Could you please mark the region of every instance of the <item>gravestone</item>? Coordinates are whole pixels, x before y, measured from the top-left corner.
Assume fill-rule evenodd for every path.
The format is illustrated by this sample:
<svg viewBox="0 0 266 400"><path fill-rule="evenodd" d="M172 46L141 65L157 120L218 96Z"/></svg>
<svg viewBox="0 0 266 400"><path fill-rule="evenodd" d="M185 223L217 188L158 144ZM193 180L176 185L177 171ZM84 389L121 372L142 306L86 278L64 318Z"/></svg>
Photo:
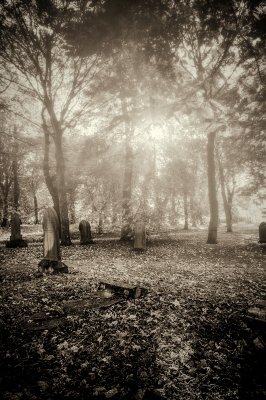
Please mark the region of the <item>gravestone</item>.
<svg viewBox="0 0 266 400"><path fill-rule="evenodd" d="M82 220L79 225L80 237L80 243L81 245L90 244L94 243L92 239L91 231L91 227L89 222L85 220Z"/></svg>
<svg viewBox="0 0 266 400"><path fill-rule="evenodd" d="M68 272L68 268L61 260L60 246L59 237L59 222L58 217L56 212L53 207L49 207L44 211L43 222L44 240L43 244L44 248L44 258L39 262L38 266L39 272L51 273L55 273Z"/></svg>
<svg viewBox="0 0 266 400"><path fill-rule="evenodd" d="M135 222L134 233L134 250L138 250L142 251L146 250L146 229L144 221L138 220Z"/></svg>
<svg viewBox="0 0 266 400"><path fill-rule="evenodd" d="M266 222L262 222L259 226L259 243L263 243L266 244Z"/></svg>
<svg viewBox="0 0 266 400"><path fill-rule="evenodd" d="M101 294L106 297L118 296L123 298L132 299L137 299L139 298L147 295L148 291L147 289L136 285L129 284L125 282L119 282L115 281L111 282L105 282L101 281L98 288L99 293L103 293Z"/></svg>
<svg viewBox="0 0 266 400"><path fill-rule="evenodd" d="M18 213L14 212L11 217L11 231L10 242L9 240L6 244L6 247L10 248L21 247L27 247L27 243L26 241L22 239L21 230L20 224L21 226L20 218Z"/></svg>

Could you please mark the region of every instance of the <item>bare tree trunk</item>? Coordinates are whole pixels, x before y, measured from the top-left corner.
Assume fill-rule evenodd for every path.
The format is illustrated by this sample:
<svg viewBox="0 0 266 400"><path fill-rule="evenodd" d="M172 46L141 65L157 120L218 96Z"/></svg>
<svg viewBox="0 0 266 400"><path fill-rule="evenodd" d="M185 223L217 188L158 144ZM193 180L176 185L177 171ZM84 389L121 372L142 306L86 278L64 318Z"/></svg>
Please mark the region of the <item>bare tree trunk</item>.
<svg viewBox="0 0 266 400"><path fill-rule="evenodd" d="M13 181L13 206L15 211L17 211L19 207L19 203L20 191L18 179L18 163L17 158L18 146L17 142L15 142L14 149L14 157L12 165ZM16 139L16 132L14 132L14 136Z"/></svg>
<svg viewBox="0 0 266 400"><path fill-rule="evenodd" d="M219 172L221 187L221 191L226 220L227 232L232 232L232 219L231 208L230 208L226 193L225 182L224 170L220 159L218 155L217 156L218 164L219 168Z"/></svg>
<svg viewBox="0 0 266 400"><path fill-rule="evenodd" d="M13 181L13 174L10 173L13 167L12 163L10 167L11 169L11 170L9 168L5 168L3 172L4 177L4 181L0 183L0 187L2 195L2 207L3 213L2 217L1 226L4 227L8 226L8 213L9 203L8 201L10 189L12 185Z"/></svg>
<svg viewBox="0 0 266 400"><path fill-rule="evenodd" d="M233 222L232 213L232 208L233 200L235 189L235 180L233 183L233 187L231 191L227 187L227 198L228 208L229 218L231 222L231 233L232 231L232 220Z"/></svg>
<svg viewBox="0 0 266 400"><path fill-rule="evenodd" d="M70 223L74 224L76 221L75 203L75 189L71 189L70 191L69 189L69 207L70 219Z"/></svg>
<svg viewBox="0 0 266 400"><path fill-rule="evenodd" d="M38 224L39 224L38 213L38 203L36 194L34 192L34 208L35 222L33 223Z"/></svg>
<svg viewBox="0 0 266 400"><path fill-rule="evenodd" d="M187 190L185 187L183 190L183 197L184 213L184 228L182 229L187 230L188 230L188 197Z"/></svg>
<svg viewBox="0 0 266 400"><path fill-rule="evenodd" d="M218 205L216 189L215 161L215 157L214 154L216 131L208 133L207 155L208 173L208 193L209 197L210 217L207 244L217 244L218 217Z"/></svg>
<svg viewBox="0 0 266 400"><path fill-rule="evenodd" d="M59 202L59 212L58 214L60 222L61 240L61 244L66 246L71 244L69 227L68 208L67 193L65 181L65 166L63 150L62 143L62 136L63 132L60 123L56 117L51 100L47 97L44 103L47 111L49 115L53 131L53 139L55 147L56 171L56 186ZM44 132L46 137L48 137L48 144L49 142L49 131L45 120L44 113L44 108L42 114Z"/></svg>
<svg viewBox="0 0 266 400"><path fill-rule="evenodd" d="M127 240L131 239L132 235L132 206L131 202L132 194L132 189L133 167L133 153L130 142L128 137L126 143L125 165L125 169L123 187L122 213L122 221L121 240Z"/></svg>
<svg viewBox="0 0 266 400"><path fill-rule="evenodd" d="M59 199L60 216L61 234L61 245L69 246L71 243L69 227L68 209L67 194L65 182L65 166L62 145L62 137L61 132L57 132L56 136L54 140L55 144L56 165L57 187Z"/></svg>
<svg viewBox="0 0 266 400"><path fill-rule="evenodd" d="M2 211L3 209L2 216L1 227L7 227L8 225L8 196L3 196L2 198L3 206Z"/></svg>
<svg viewBox="0 0 266 400"><path fill-rule="evenodd" d="M49 162L50 160L49 156L50 150L50 143L49 132L45 121L43 117L43 121L44 143L44 149L43 170L46 185L51 196L53 201L53 206L58 216L60 222L60 218L59 199L58 192L56 184L56 177L51 175L50 170Z"/></svg>

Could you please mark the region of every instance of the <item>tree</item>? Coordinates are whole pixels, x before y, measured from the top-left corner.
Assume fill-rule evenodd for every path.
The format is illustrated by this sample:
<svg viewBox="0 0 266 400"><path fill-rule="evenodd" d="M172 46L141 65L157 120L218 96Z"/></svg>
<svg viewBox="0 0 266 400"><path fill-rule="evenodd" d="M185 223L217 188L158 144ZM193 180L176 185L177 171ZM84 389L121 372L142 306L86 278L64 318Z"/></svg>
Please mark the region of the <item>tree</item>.
<svg viewBox="0 0 266 400"><path fill-rule="evenodd" d="M13 153L10 149L9 144L4 135L0 135L0 149L1 147L0 154L0 184L2 207L2 217L1 226L5 228L8 224L8 214L9 200L10 190L13 183L13 176L12 172L13 160Z"/></svg>
<svg viewBox="0 0 266 400"><path fill-rule="evenodd" d="M237 159L237 153L236 149L232 144L232 137L226 136L219 139L217 143L216 156L222 198L226 222L226 226L227 232L232 232L233 217L232 214L233 202L237 187L237 180L242 178L239 177L241 171Z"/></svg>
<svg viewBox="0 0 266 400"><path fill-rule="evenodd" d="M55 206L57 202L56 195L58 195L58 205L57 210L59 214L61 229L61 243L65 245L70 244L68 207L65 178L65 161L63 147L63 136L66 131L74 126L84 113L88 104L88 100L82 101L81 94L87 85L87 79L94 70L96 63L96 57L85 58L73 53L71 46L67 44L65 38L66 30L70 23L81 15L74 2L52 1L47 2L37 1L27 2L21 1L13 2L5 1L2 7L1 27L2 31L0 49L1 57L13 70L17 80L25 95L29 95L38 101L42 109L41 115L43 123L46 151L44 158L44 171L49 190L53 197ZM50 138L54 141L56 182L52 182L52 177L48 175L47 160L47 149ZM76 107L76 100L80 99L80 107Z"/></svg>
<svg viewBox="0 0 266 400"><path fill-rule="evenodd" d="M17 129L15 126L14 132L14 136L13 155L12 169L13 177L13 207L16 212L18 211L19 205L20 191L19 180L18 173L19 175L18 155L18 148L17 133Z"/></svg>
<svg viewBox="0 0 266 400"><path fill-rule="evenodd" d="M259 55L254 50L252 42L256 37L251 33L255 18L251 16L254 9L252 2L238 3L230 0L214 2L209 0L201 1L194 0L188 4L183 3L172 6L172 13L178 15L178 20L183 16L183 22L181 26L176 24L173 28L173 46L176 46L175 61L178 66L178 78L183 80L182 90L178 92L184 94L183 107L194 121L194 123L199 125L206 130L208 143L207 149L209 193L210 209L210 219L208 239L208 243L217 243L218 215L218 205L216 191L216 181L214 171L215 164L214 160L215 142L217 130L224 130L223 124L230 124L230 112L229 107L224 107L223 97L230 89L231 84L236 82L240 67L244 60L243 53L247 53L246 48L249 47L249 54L254 62ZM182 42L179 33L177 41L174 38L174 30L182 31ZM176 111L181 111L179 102L177 97Z"/></svg>

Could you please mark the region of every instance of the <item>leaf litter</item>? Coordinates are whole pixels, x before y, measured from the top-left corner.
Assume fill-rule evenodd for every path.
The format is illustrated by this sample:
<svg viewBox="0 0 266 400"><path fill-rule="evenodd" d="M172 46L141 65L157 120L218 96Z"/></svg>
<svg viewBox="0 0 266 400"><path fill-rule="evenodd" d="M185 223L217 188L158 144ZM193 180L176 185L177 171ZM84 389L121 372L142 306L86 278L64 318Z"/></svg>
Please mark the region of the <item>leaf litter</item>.
<svg viewBox="0 0 266 400"><path fill-rule="evenodd" d="M245 318L246 310L258 300L266 298L265 275L265 257L254 243L242 243L237 235L222 236L219 244L213 247L206 245L204 233L194 232L186 234L180 232L171 235L166 239L158 237L150 241L146 253L139 254L132 251L130 245L114 240L98 240L94 246L80 246L76 244L62 249L63 259L70 269L70 273L66 275L37 275L37 265L42 256L42 244L30 244L27 249L1 249L3 256L1 267L1 347L2 391L4 399L128 399L216 399L265 399L265 337L263 333L249 326ZM86 299L95 292L100 282L113 279L148 288L147 297L134 300L125 300L108 308L85 309L80 313L67 314L64 306L65 302Z"/></svg>

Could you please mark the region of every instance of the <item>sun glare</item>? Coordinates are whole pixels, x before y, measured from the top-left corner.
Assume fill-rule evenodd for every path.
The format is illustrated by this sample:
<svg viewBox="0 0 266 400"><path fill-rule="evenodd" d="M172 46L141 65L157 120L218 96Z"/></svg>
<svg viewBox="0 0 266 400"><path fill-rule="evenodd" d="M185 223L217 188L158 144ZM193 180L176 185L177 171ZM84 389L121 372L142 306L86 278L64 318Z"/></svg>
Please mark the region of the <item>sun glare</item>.
<svg viewBox="0 0 266 400"><path fill-rule="evenodd" d="M165 134L165 126L162 125L164 124L152 124L150 128L150 134L151 138L157 141L158 140L162 140L164 138Z"/></svg>

